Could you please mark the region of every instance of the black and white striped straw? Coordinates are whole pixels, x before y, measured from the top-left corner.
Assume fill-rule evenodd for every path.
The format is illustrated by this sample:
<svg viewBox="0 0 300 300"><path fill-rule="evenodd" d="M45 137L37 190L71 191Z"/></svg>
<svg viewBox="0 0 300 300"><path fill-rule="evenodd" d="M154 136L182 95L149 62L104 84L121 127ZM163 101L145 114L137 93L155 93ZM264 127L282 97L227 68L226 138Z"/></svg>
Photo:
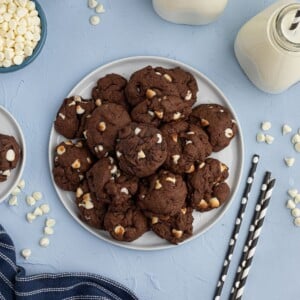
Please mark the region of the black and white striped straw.
<svg viewBox="0 0 300 300"><path fill-rule="evenodd" d="M224 261L217 285L213 300L221 300L221 295L224 285L230 264L240 229L244 217L244 213L248 202L248 198L252 187L252 185L256 171L259 160L259 156L253 154L251 167L248 175L246 184L241 201L240 207L237 216L233 232L232 233L227 252Z"/></svg>
<svg viewBox="0 0 300 300"><path fill-rule="evenodd" d="M294 18L293 22L290 27L289 30L294 31L292 30L296 30L299 25L300 21L300 10L297 10L297 11Z"/></svg>
<svg viewBox="0 0 300 300"><path fill-rule="evenodd" d="M271 173L270 172L266 172L261 186L260 193L258 197L255 209L255 212L252 218L251 224L243 251L239 264L234 281L232 288L231 293L230 299L232 300L236 296L236 292L238 288L239 287L243 272L243 268L248 255L250 244L254 237L255 229L258 220L261 212L262 206L266 199L267 188L271 177Z"/></svg>
<svg viewBox="0 0 300 300"><path fill-rule="evenodd" d="M275 184L276 180L272 179L269 183L267 188L266 197L266 198L264 202L256 225L254 234L253 238L250 242L250 247L248 253L247 259L244 264L244 267L240 284L239 288L237 290L236 295L234 299L236 300L240 300L242 299L245 287L251 267L252 263L256 250L256 249L258 242L262 229L267 211Z"/></svg>

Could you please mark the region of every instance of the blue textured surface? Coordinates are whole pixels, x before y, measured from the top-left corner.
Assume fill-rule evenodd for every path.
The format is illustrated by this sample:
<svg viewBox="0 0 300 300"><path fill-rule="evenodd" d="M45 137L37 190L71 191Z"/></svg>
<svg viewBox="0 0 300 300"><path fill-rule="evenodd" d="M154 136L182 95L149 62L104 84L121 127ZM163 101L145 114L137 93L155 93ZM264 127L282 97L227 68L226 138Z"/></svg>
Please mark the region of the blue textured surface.
<svg viewBox="0 0 300 300"><path fill-rule="evenodd" d="M63 98L82 77L98 66L119 58L136 55L156 55L178 59L200 70L216 83L230 100L238 115L243 129L245 145L245 177L251 155L256 152L261 155L261 160L239 241L236 254L240 252L255 203L255 198L265 170L269 169L278 180L248 281L244 299L299 300L297 281L300 243L300 229L293 226L291 216L285 207L287 189L292 186L300 188L300 156L293 149L288 136L281 136L281 124L288 123L296 130L300 127L299 110L300 86L295 86L281 95L267 95L256 89L243 74L234 57L233 50L234 39L241 25L273 1L261 0L244 1L230 0L224 15L216 22L208 26L196 27L170 24L160 19L153 11L150 0L103 1L107 11L103 16L100 26L92 27L88 20L92 13L86 6L86 1L63 0L40 0L48 19L48 37L43 51L35 61L24 69L14 73L0 75L0 103L12 112L22 127L27 141L28 157L24 177L27 183L25 192L42 191L45 195L45 199L52 207L51 215L58 220L49 248L43 249L37 245L42 233L43 218L32 224L26 223L24 213L30 210L22 200L18 208L11 208L4 202L0 208L0 222L6 227L18 249L29 247L33 250L32 258L27 262L19 257L19 261L31 274L43 271L84 271L95 272L121 282L134 290L141 299L189 299L211 299L213 295L239 204L238 197L220 222L199 238L185 245L169 250L147 253L123 249L107 244L88 233L72 219L59 201L50 181L47 149L51 123ZM268 119L274 124L269 133L276 137L273 145L257 144L255 138L261 122ZM238 260L237 254L233 259L224 293L224 300L228 294ZM286 156L293 156L297 159L294 168L287 168L282 160ZM241 185L238 196L243 192Z"/></svg>

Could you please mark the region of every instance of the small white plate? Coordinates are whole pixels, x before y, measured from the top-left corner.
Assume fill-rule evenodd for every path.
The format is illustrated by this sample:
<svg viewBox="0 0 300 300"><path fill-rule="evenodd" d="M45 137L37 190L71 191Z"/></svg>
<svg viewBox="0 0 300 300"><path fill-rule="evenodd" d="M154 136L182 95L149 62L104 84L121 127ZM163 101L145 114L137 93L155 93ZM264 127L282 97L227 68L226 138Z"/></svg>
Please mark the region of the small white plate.
<svg viewBox="0 0 300 300"><path fill-rule="evenodd" d="M237 122L239 124L237 117L229 102L220 90L206 77L198 71L182 63L169 59L157 57L140 56L142 57L134 57L118 60L100 67L83 78L72 90L67 97L75 95L79 95L88 100L91 96L91 89L95 86L98 79L110 73L117 73L127 78L135 71L148 65L157 66L168 68L180 67L188 71L194 75L198 83L199 89L196 105L202 103L218 103L228 108L232 113ZM220 160L229 166L230 175L227 181L231 189L231 196L229 201L220 208L206 213L194 212L194 233L192 237L184 242L190 241L206 231L220 219L233 201L240 182L243 166L243 142L241 129L238 125L240 131L228 147L219 153L215 153L211 156ZM155 250L175 247L157 236L152 232L148 232L138 239L130 243L120 242L112 239L107 232L95 229L82 222L78 216L78 210L74 200L75 198L74 193L64 191L57 187L54 181L51 173L53 183L60 199L65 207L78 223L90 232L100 238L113 244L123 247L139 250ZM49 144L49 155L50 171L53 167L54 151L57 144L65 139L57 133L52 126Z"/></svg>
<svg viewBox="0 0 300 300"><path fill-rule="evenodd" d="M0 106L0 133L12 136L14 136L19 145L20 145L21 151L20 161L15 169L11 171L11 174L6 181L0 183L0 203L5 200L20 180L25 166L26 156L26 146L24 137L21 129L18 123L15 119L4 107Z"/></svg>

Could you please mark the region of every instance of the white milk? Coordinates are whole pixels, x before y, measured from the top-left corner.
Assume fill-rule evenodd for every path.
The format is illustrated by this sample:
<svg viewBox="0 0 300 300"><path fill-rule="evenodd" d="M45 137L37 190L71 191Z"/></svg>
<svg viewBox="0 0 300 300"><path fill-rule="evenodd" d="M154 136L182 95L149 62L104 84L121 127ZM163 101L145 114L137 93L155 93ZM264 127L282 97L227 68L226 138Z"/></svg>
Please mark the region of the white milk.
<svg viewBox="0 0 300 300"><path fill-rule="evenodd" d="M238 33L235 43L235 54L242 68L251 81L259 88L264 91L270 93L280 93L292 86L300 80L300 23L296 29L292 30L291 26L295 21L300 22L300 19L294 20L298 9L300 11L300 3L292 0L282 0L277 2L260 13L245 24Z"/></svg>
<svg viewBox="0 0 300 300"><path fill-rule="evenodd" d="M158 15L164 19L171 22L180 24L197 25L201 25L210 23L216 19L222 13L226 6L228 0L153 0L153 6Z"/></svg>

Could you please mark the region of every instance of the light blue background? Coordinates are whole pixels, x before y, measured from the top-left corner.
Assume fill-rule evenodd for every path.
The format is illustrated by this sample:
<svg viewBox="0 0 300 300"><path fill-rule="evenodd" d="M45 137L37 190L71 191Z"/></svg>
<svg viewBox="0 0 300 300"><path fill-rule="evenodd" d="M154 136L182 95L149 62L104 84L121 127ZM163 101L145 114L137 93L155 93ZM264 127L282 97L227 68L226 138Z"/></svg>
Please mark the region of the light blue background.
<svg viewBox="0 0 300 300"><path fill-rule="evenodd" d="M288 136L281 136L281 125L288 122L296 131L300 125L300 86L295 86L281 95L268 95L256 89L243 74L234 57L233 44L235 36L244 22L274 1L253 0L249 1L230 0L223 16L216 22L208 26L195 27L170 24L160 19L154 12L150 0L103 0L107 12L103 15L101 25L92 28L88 20L92 13L86 6L86 0L40 0L48 18L48 37L41 55L29 67L15 73L0 75L0 103L13 113L22 127L27 141L28 155L24 176L27 184L24 195L36 190L43 192L52 209L51 215L58 220L49 248L43 249L38 246L43 220L38 220L32 226L25 221L24 213L30 210L23 201L18 208L11 208L4 202L0 207L0 220L14 239L18 251L26 246L33 250L32 258L26 263L18 254L18 260L31 274L39 272L82 271L95 272L119 281L135 291L141 299L184 299L191 300L212 298L233 226L244 184L240 187L238 195L226 215L209 231L192 242L169 250L153 252L140 252L118 248L100 240L88 233L73 220L59 201L50 180L48 164L48 140L52 121L62 100L80 79L98 66L120 58L137 55L153 55L169 57L185 62L201 71L216 83L230 100L238 115L243 130L245 145L245 158L244 183L251 155L257 153L262 156L250 202L224 292L224 300L227 297L250 220L261 180L265 171L269 169L278 180L246 288L244 300L266 300L299 299L298 281L300 254L300 229L293 226L291 216L285 206L287 197L286 191L292 186L300 188L300 156L293 149ZM271 121L273 125L270 133L276 137L273 145L257 144L255 138L261 122L265 120ZM297 162L293 168L287 168L282 160L286 156L294 156Z"/></svg>

